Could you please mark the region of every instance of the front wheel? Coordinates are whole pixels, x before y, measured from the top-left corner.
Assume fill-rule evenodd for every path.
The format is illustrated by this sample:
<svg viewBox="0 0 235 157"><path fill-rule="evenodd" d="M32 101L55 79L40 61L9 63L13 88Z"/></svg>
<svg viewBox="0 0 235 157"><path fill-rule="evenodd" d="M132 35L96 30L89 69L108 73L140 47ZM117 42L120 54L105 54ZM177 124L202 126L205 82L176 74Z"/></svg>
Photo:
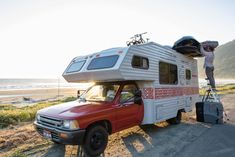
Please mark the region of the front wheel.
<svg viewBox="0 0 235 157"><path fill-rule="evenodd" d="M178 111L177 116L173 118L166 120L169 124L179 124L181 121L182 114L181 111Z"/></svg>
<svg viewBox="0 0 235 157"><path fill-rule="evenodd" d="M108 141L108 134L107 130L103 127L99 125L98 125L91 127L88 131L86 135L83 147L85 154L92 157L98 156L102 153L103 153L107 145Z"/></svg>

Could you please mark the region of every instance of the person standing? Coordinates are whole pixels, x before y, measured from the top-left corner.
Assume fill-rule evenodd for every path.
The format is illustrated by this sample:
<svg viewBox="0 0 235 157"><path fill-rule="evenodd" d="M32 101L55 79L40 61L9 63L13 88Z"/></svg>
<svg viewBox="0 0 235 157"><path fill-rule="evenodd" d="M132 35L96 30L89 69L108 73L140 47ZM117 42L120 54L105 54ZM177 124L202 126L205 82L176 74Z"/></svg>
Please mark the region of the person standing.
<svg viewBox="0 0 235 157"><path fill-rule="evenodd" d="M214 48L208 45L205 46L201 45L200 44L200 49L201 53L205 56L204 66L206 75L209 80L210 84L213 90L214 88L215 90L215 86L214 71L214 66L213 64L215 55L214 54Z"/></svg>

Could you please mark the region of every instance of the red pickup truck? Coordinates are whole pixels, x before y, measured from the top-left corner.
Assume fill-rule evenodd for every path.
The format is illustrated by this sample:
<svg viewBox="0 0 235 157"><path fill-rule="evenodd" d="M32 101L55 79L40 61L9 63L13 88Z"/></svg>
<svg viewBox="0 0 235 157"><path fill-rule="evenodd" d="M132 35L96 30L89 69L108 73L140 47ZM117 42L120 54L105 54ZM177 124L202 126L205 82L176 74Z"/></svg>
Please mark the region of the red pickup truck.
<svg viewBox="0 0 235 157"><path fill-rule="evenodd" d="M136 125L140 125L143 119L144 113L144 106L141 97L141 93L135 81L119 81L115 82L101 82L97 83L84 92L76 101L61 104L42 109L37 112L36 119L34 123L38 133L56 143L75 145L82 145L85 152L88 156L96 156L102 153L106 148L108 141L108 135L131 127Z"/></svg>

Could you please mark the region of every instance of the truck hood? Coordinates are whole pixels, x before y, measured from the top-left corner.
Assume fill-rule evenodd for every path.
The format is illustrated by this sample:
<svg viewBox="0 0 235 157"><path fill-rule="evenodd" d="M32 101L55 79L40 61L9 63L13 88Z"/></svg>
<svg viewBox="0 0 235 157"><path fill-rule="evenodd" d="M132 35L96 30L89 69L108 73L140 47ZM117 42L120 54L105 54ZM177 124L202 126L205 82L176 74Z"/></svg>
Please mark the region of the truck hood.
<svg viewBox="0 0 235 157"><path fill-rule="evenodd" d="M77 100L75 101L69 102L56 105L45 108L38 111L37 113L41 115L57 118L68 119L75 119L79 117L79 116L86 115L86 114L98 112L102 110L106 110L110 108L111 108L111 104L106 102L87 102L83 103L79 102Z"/></svg>

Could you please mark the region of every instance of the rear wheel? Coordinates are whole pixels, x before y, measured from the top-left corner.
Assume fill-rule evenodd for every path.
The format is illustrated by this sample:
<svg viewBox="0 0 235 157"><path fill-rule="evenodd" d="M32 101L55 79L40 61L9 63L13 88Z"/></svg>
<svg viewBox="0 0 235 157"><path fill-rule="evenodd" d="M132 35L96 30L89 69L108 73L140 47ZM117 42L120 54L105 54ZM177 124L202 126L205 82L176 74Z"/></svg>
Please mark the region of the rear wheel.
<svg viewBox="0 0 235 157"><path fill-rule="evenodd" d="M99 125L98 125L91 127L88 131L86 135L83 147L85 154L92 157L98 156L102 153L103 153L107 145L108 141L108 134L107 130L103 127Z"/></svg>
<svg viewBox="0 0 235 157"><path fill-rule="evenodd" d="M56 145L60 145L60 143L56 141L51 141Z"/></svg>
<svg viewBox="0 0 235 157"><path fill-rule="evenodd" d="M168 123L171 124L179 124L181 121L182 114L181 111L178 111L177 116L173 118L167 120Z"/></svg>

